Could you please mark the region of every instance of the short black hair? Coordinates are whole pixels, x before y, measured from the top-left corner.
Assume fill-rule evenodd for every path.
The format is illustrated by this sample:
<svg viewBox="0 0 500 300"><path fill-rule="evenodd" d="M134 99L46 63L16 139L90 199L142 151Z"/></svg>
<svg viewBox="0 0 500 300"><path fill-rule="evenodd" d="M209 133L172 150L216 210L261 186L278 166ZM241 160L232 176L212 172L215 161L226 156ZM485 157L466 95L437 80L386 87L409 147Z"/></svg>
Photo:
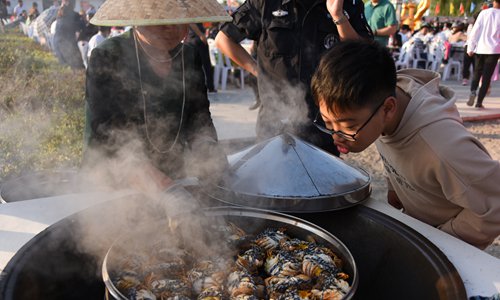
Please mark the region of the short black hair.
<svg viewBox="0 0 500 300"><path fill-rule="evenodd" d="M315 73L312 78L311 87L313 96L317 104L324 100L330 111L337 109L341 111L363 107L367 105L374 107L380 103L381 99L395 93L396 83L396 70L394 61L387 48L374 41L366 40L353 40L339 43L324 54Z"/></svg>

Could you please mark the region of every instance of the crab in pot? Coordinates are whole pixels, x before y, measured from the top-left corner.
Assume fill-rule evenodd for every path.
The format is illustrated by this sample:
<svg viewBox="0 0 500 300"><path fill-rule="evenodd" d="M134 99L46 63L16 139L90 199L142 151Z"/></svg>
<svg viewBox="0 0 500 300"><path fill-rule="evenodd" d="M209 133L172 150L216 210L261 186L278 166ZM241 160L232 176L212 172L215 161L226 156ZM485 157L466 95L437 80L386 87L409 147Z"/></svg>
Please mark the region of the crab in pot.
<svg viewBox="0 0 500 300"><path fill-rule="evenodd" d="M250 248L251 249L246 250L243 254L239 255L236 261L237 266L246 270L251 273L257 272L260 267L264 264L265 258L265 254L263 250L259 247L255 245Z"/></svg>
<svg viewBox="0 0 500 300"><path fill-rule="evenodd" d="M294 238L290 239L284 239L280 241L279 245L280 249L284 250L285 251L300 251L300 250L304 251L310 247L311 243L300 239Z"/></svg>
<svg viewBox="0 0 500 300"><path fill-rule="evenodd" d="M187 282L179 279L157 279L155 278L150 280L150 281L146 283L152 292L156 295L164 296L165 297L173 295L177 295L190 296L191 292L191 289Z"/></svg>
<svg viewBox="0 0 500 300"><path fill-rule="evenodd" d="M291 239L284 233L285 229L286 228L278 228L280 229L272 228L268 228L263 231L263 232L256 236L254 243L263 248L267 251L276 249L279 245L280 242L284 240Z"/></svg>
<svg viewBox="0 0 500 300"><path fill-rule="evenodd" d="M264 268L267 273L272 276L293 276L301 272L302 262L295 257L292 252L286 251L280 250L282 251L270 251L265 262Z"/></svg>
<svg viewBox="0 0 500 300"><path fill-rule="evenodd" d="M187 272L187 279L191 282L194 292L198 294L207 289L212 288L219 290L223 289L223 284L225 280L229 267L230 262L226 259L221 257L210 259L205 259L200 261L196 263L192 269Z"/></svg>
<svg viewBox="0 0 500 300"><path fill-rule="evenodd" d="M311 292L308 290L289 289L284 293L275 298L277 300L311 300Z"/></svg>
<svg viewBox="0 0 500 300"><path fill-rule="evenodd" d="M227 290L230 296L233 297L240 295L255 295L257 288L251 275L244 271L233 271L228 275L227 280Z"/></svg>
<svg viewBox="0 0 500 300"><path fill-rule="evenodd" d="M282 294L291 289L310 290L312 287L312 282L311 278L303 274L299 274L295 276L280 277L278 276L273 276L266 278L265 282L268 294L272 298Z"/></svg>
<svg viewBox="0 0 500 300"><path fill-rule="evenodd" d="M314 278L319 276L324 273L329 274L334 274L339 270L335 264L333 259L328 255L322 252L312 252L314 253L304 255L302 263L302 272L307 275Z"/></svg>
<svg viewBox="0 0 500 300"><path fill-rule="evenodd" d="M199 294L197 298L197 300L222 300L223 298L223 296L222 291L214 287L213 287L206 289Z"/></svg>
<svg viewBox="0 0 500 300"><path fill-rule="evenodd" d="M215 232L217 232L222 235L222 239L232 248L248 248L250 244L251 240L251 235L248 234L242 229L231 222L226 223L228 224L220 225L214 225Z"/></svg>

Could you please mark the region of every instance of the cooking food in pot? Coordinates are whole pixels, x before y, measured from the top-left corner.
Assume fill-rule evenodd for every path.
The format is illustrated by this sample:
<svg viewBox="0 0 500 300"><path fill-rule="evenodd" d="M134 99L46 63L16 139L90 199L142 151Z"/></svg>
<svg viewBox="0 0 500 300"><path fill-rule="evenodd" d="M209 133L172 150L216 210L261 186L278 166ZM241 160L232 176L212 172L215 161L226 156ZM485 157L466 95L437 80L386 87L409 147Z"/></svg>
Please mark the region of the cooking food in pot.
<svg viewBox="0 0 500 300"><path fill-rule="evenodd" d="M121 293L130 299L195 299L206 300L229 299L273 299L277 300L302 299L341 299L350 291L349 275L342 271L342 259L331 249L313 240L305 240L287 235L287 227L277 228L267 228L257 234L251 235L232 223L212 225L205 228L209 234L207 238L206 252L202 243L187 241L186 236L173 238L168 235L161 235L161 240L149 240L150 236L137 239L133 238L125 243L129 246L125 255L121 254L111 271L113 283ZM214 246L216 240L218 251L210 251Z"/></svg>

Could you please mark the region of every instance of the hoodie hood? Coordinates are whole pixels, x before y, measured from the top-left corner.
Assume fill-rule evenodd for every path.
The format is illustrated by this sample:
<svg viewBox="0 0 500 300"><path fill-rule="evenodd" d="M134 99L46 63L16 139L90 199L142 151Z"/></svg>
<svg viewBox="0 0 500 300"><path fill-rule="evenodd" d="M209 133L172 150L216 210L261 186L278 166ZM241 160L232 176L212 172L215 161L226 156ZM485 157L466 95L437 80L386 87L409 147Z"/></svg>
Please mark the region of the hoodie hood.
<svg viewBox="0 0 500 300"><path fill-rule="evenodd" d="M440 76L438 73L426 70L416 69L405 69L397 72L397 86L409 95L411 99L409 102L404 114L398 127L392 135L381 137L382 142L396 142L403 138L407 138L413 136L412 132L416 132L421 128L444 119L452 119L462 123L462 121L455 104L456 99L455 94L450 88L440 85Z"/></svg>

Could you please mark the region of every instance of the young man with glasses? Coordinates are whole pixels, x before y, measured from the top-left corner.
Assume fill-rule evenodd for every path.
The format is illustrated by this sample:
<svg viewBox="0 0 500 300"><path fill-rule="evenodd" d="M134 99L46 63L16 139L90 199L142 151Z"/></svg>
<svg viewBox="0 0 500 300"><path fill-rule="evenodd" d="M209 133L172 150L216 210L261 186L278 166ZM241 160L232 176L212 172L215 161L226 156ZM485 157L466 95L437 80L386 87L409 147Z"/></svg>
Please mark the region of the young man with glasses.
<svg viewBox="0 0 500 300"><path fill-rule="evenodd" d="M439 85L439 74L425 70L405 70L396 72L392 57L385 48L373 42L361 41L348 41L337 45L324 55L312 80L312 93L321 111L314 123L322 131L331 135L339 151L344 154L364 151L370 144L375 143L383 161L388 181L388 200L391 205L420 220L438 228L479 248L486 248L500 233L500 163L492 159L484 147L463 125L455 104L454 91Z"/></svg>

